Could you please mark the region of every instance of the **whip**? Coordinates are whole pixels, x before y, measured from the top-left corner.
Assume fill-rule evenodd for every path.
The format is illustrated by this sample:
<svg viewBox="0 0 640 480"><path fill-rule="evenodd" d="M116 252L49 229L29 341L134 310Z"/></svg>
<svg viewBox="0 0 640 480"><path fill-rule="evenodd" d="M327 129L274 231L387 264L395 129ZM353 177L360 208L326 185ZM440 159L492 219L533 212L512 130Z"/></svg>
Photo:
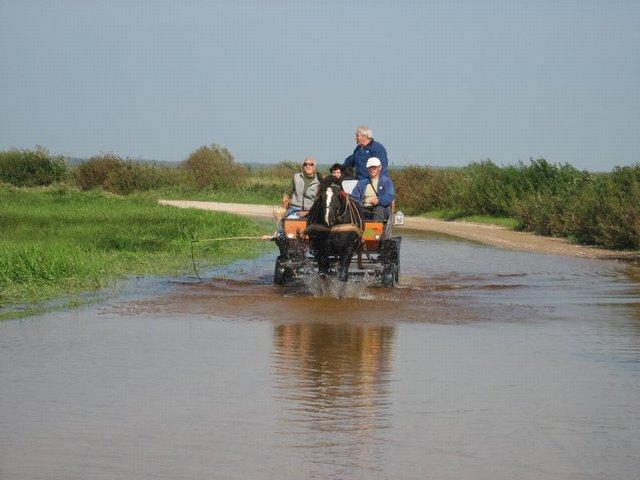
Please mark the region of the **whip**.
<svg viewBox="0 0 640 480"><path fill-rule="evenodd" d="M252 237L246 236L226 237L222 237L196 240L191 240L191 250L192 262L195 274L200 281L200 283L205 283L199 275L196 266L194 252L194 243L203 243L223 241L234 240L271 240L272 237L265 235L263 236L257 236Z"/></svg>

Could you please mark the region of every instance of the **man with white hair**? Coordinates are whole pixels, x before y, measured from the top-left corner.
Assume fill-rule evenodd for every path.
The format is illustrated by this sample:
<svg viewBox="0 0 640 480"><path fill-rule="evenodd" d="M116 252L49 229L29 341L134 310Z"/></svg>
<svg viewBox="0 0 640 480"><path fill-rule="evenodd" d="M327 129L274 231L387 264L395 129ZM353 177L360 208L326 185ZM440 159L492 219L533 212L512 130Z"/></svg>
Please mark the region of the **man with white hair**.
<svg viewBox="0 0 640 480"><path fill-rule="evenodd" d="M359 180L352 193L353 198L359 202L363 209L365 219L370 220L379 220L386 221L390 215L391 206L395 198L395 188L392 180L388 177L381 174L381 162L376 156L368 159L366 165L368 172L367 178Z"/></svg>
<svg viewBox="0 0 640 480"><path fill-rule="evenodd" d="M355 138L357 145L352 155L346 158L343 164L343 171L347 171L351 169L355 169L355 173L358 180L368 178L369 174L366 165L369 158L375 157L379 159L381 164L381 174L388 175L388 164L387 153L385 147L373 139L372 131L367 125L362 125L356 128Z"/></svg>

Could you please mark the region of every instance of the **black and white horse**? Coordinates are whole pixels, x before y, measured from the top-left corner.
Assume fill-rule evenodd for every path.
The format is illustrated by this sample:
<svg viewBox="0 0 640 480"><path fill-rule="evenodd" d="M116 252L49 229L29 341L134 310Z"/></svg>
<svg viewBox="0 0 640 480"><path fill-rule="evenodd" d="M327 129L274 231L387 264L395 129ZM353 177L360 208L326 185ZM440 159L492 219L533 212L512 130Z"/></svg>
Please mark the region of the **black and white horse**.
<svg viewBox="0 0 640 480"><path fill-rule="evenodd" d="M317 263L319 272L325 275L330 275L332 261L338 261L338 277L341 282L347 282L349 268L353 254L360 248L363 229L363 218L356 201L343 191L340 183L330 176L321 181L318 192L318 197L309 213L306 231L309 237L314 257Z"/></svg>

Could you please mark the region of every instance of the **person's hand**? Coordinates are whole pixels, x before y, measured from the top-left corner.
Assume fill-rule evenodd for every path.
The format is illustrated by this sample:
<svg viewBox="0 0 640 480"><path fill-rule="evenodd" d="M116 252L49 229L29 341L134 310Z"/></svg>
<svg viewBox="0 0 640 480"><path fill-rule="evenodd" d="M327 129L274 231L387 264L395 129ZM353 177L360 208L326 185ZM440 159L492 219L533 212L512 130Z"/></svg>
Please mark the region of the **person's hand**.
<svg viewBox="0 0 640 480"><path fill-rule="evenodd" d="M303 218L307 216L309 212L310 211L297 211L298 217Z"/></svg>
<svg viewBox="0 0 640 480"><path fill-rule="evenodd" d="M282 198L282 204L286 207L288 207L290 203L290 201L289 196L285 194Z"/></svg>
<svg viewBox="0 0 640 480"><path fill-rule="evenodd" d="M374 206L375 206L379 204L379 199L376 197L369 199L369 203Z"/></svg>

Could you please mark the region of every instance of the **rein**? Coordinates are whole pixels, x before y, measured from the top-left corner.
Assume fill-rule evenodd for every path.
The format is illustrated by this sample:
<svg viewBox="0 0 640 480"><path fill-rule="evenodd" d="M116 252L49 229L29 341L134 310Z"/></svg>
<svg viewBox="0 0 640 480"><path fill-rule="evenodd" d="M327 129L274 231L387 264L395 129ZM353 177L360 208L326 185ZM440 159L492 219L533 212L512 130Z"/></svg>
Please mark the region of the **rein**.
<svg viewBox="0 0 640 480"><path fill-rule="evenodd" d="M331 227L326 226L321 224L311 224L306 227L306 232L314 231L318 231L334 233L351 232L356 232L360 237L363 233L363 230L355 224L345 224L335 225Z"/></svg>
<svg viewBox="0 0 640 480"><path fill-rule="evenodd" d="M354 200L347 194L345 194L345 206L343 211L336 216L336 220L343 221L347 213L351 213L351 218L348 223L343 223L330 227L317 223L312 223L307 226L305 230L307 233L311 231L336 233L349 232L355 232L358 236L358 242L363 234L363 220L357 207Z"/></svg>

